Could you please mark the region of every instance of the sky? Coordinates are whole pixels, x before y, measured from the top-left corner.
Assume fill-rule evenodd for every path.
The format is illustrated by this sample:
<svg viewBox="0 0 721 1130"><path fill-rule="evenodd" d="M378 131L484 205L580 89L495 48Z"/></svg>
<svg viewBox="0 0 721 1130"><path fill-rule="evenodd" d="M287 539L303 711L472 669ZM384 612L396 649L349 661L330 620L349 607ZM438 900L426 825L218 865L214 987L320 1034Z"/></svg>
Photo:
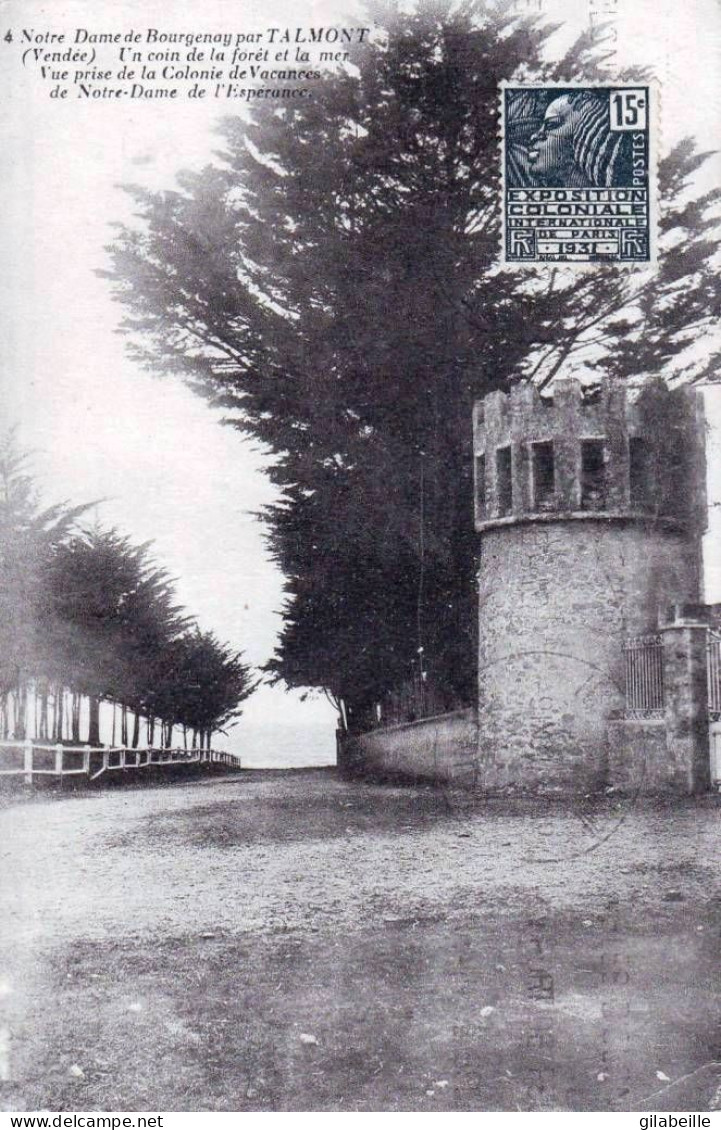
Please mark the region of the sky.
<svg viewBox="0 0 721 1130"><path fill-rule="evenodd" d="M6 29L122 31L152 26L180 31L241 31L279 25L346 23L355 4L280 0L270 6L233 0L51 0L7 0L0 4L0 39L5 79L0 124L3 157L0 190L5 269L0 280L1 425L18 424L21 444L34 453L34 472L47 500L98 501L98 518L140 541L153 540L155 558L175 575L180 598L199 621L259 665L271 656L280 625L283 580L267 556L263 528L253 513L275 495L263 471L267 457L180 384L147 373L128 357L117 327L122 312L95 271L106 265L104 248L112 237L111 223L130 219L130 202L119 186L132 181L153 188L170 188L179 169L203 167L216 147L217 103L51 101L32 68L22 66L19 46L2 41ZM688 131L709 148L716 144L721 96L721 14L717 0L619 2L615 16L618 67L652 64L661 84L664 147ZM322 695L302 696L264 687L246 705L245 714L226 743L249 764L323 764L334 760L334 712ZM587 24L590 8L615 8L611 0L545 0L548 19L562 23L560 38L569 41ZM703 173L710 183L721 183L721 165L715 157ZM721 600L721 569L716 569L717 584Z"/></svg>

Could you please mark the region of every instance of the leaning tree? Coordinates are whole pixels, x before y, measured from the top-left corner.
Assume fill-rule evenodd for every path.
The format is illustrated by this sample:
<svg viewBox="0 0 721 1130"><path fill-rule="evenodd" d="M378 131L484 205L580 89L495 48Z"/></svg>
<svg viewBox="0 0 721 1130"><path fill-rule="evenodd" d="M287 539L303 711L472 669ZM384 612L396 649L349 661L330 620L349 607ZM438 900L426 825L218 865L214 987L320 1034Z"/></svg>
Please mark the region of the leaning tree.
<svg viewBox="0 0 721 1130"><path fill-rule="evenodd" d="M662 246L658 271L636 273L606 267L579 275L499 270L498 82L503 79L601 78L592 42L584 38L554 62L551 30L510 16L508 3L439 0L407 14L390 4L373 6L374 38L353 50L350 68L327 75L309 99L257 105L249 118L223 121L224 148L216 164L195 175L181 174L175 189L155 194L133 188L138 221L120 229L111 251L114 291L124 306L131 347L151 368L176 375L228 412L230 421L274 453L269 473L281 490L280 501L265 511L273 553L288 579L285 625L272 670L292 685L323 686L358 716L390 687L421 671L461 702L471 699L474 684L475 542L471 517L470 409L474 399L526 377L545 385L581 354L587 362L628 378L683 365L688 342L719 316L719 282L712 269L714 192L695 199L688 186L703 159L687 141L661 162Z"/></svg>

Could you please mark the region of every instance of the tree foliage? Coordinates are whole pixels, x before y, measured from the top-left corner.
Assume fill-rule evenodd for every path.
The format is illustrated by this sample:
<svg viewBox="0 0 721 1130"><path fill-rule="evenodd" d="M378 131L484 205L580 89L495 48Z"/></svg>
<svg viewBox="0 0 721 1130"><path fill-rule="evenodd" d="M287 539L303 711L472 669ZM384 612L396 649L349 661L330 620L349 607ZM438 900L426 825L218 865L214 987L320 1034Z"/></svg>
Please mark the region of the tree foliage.
<svg viewBox="0 0 721 1130"><path fill-rule="evenodd" d="M240 655L202 631L178 604L171 576L150 557L149 544L136 545L117 531L82 527L87 506L41 508L23 457L12 436L0 446L0 705L12 693L20 705L14 716L21 719L23 697L29 682L39 687L45 716L49 691L61 702L65 690L92 700L89 741L99 741L97 703L106 699L134 712L136 720L133 744L138 744L138 717L159 718L169 727L176 723L194 731L203 741L240 714L240 706L256 686ZM53 737L63 737L62 711L56 712ZM74 715L73 736L77 739L78 718Z"/></svg>
<svg viewBox="0 0 721 1130"><path fill-rule="evenodd" d="M44 648L42 626L47 614L47 591L43 583L43 570L53 554L71 534L76 522L88 507L82 506L74 508L62 504L44 508L40 506L32 478L28 471L28 458L18 447L14 433L10 433L0 445L0 696L17 688L24 678L36 676L44 664Z"/></svg>
<svg viewBox="0 0 721 1130"><path fill-rule="evenodd" d="M229 119L221 127L225 147L216 164L197 174L181 174L175 190L155 194L133 189L139 220L117 232L109 275L126 310L132 349L153 369L176 374L229 413L232 422L275 454L270 474L282 490L281 502L266 509L272 551L288 579L285 626L273 670L293 685L320 685L361 709L421 667L462 701L474 694L475 540L472 527L470 417L473 400L526 377L545 385L576 359L627 378L683 365L688 343L719 316L719 282L712 269L714 192L694 200L688 184L703 159L688 141L666 156L661 166L662 250L658 271L528 272L499 269L498 83L504 79L597 79L603 75L590 40L582 37L564 57L548 63L552 30L511 16L508 4L437 0L410 14L380 3L369 10L384 34L354 49L351 68L327 76L311 99L254 107L251 120Z"/></svg>

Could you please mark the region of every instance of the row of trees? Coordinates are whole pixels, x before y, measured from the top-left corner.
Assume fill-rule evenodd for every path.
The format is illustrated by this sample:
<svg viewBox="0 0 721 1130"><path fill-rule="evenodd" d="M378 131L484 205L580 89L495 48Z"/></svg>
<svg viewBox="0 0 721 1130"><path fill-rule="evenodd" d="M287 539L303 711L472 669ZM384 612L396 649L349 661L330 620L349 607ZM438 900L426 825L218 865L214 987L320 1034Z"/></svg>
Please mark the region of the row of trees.
<svg viewBox="0 0 721 1130"><path fill-rule="evenodd" d="M717 191L694 199L688 185L704 159L687 140L660 163L661 245L658 270L641 272L602 267L589 272L500 270L498 109L500 80L595 80L605 76L592 40L583 38L563 57L548 63L550 29L515 18L501 0L431 0L412 13L385 2L368 6L375 34L352 52L351 68L328 75L309 98L281 107L259 101L250 119L227 119L221 162L197 174L181 174L175 190L152 194L133 187L138 222L118 230L108 274L125 309L131 350L153 369L180 376L274 454L270 475L281 490L281 501L265 510L272 550L288 581L285 626L271 671L293 686L320 686L345 703L349 717L361 718L375 700L416 673L463 702L475 697L476 542L472 522L470 410L475 399L525 378L545 385L576 360L629 380L651 373L697 378L714 368L710 349L697 353L685 370L687 345L719 321L721 283L711 261L719 243L713 229Z"/></svg>
<svg viewBox="0 0 721 1130"><path fill-rule="evenodd" d="M99 742L100 703L104 700L120 705L120 744L138 746L141 718L145 719L148 738L166 744L170 743L174 724L191 733L193 743L209 745L211 735L240 714L240 705L254 689L251 673L238 654L198 627L177 603L171 576L152 561L148 544L136 545L116 531L84 524L87 507L40 507L25 459L11 436L0 446L0 729L3 737L23 737L30 728L42 739ZM87 723L87 733L81 736L82 719ZM36 717L28 718L28 700Z"/></svg>

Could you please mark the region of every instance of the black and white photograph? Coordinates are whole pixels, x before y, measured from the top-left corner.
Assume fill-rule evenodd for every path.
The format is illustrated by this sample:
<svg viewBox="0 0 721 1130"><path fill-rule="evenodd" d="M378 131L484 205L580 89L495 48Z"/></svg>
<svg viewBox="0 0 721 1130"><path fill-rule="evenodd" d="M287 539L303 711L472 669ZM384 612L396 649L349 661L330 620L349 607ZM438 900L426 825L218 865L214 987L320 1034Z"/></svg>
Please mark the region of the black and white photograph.
<svg viewBox="0 0 721 1130"><path fill-rule="evenodd" d="M721 5L716 0L11 0L0 0L0 214L2 222L0 432L0 1126L188 1129L224 1114L483 1114L514 1127L561 1112L597 1113L640 1130L714 1127L721 1102Z"/></svg>

